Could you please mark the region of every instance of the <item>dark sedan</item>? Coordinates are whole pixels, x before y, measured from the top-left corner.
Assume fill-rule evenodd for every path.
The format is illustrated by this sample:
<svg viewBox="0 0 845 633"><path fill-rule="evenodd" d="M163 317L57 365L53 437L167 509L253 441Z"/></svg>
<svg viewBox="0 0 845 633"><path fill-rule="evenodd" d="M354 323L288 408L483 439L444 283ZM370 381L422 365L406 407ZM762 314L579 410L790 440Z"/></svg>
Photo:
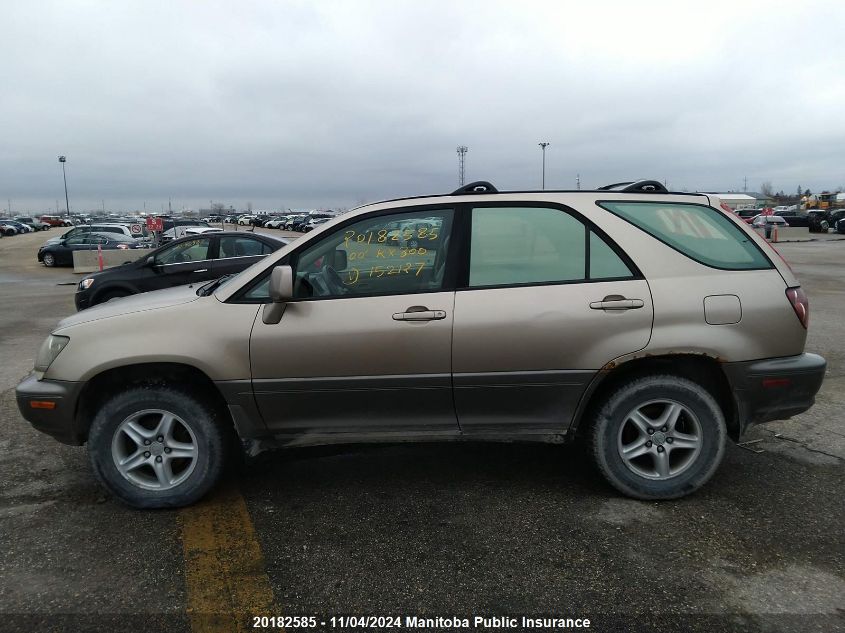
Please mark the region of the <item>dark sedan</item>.
<svg viewBox="0 0 845 633"><path fill-rule="evenodd" d="M119 249L126 250L140 248L145 246L133 238L120 234L112 233L86 232L64 238L55 243L48 243L42 246L38 252L37 259L47 267L60 266L73 266L73 252L81 250L96 250L100 247L107 250Z"/></svg>
<svg viewBox="0 0 845 633"><path fill-rule="evenodd" d="M260 259L284 246L289 240L265 234L223 231L193 236L188 236L171 242L135 261L88 276L80 281L75 297L76 308L80 310L119 297L196 282L202 282L242 271Z"/></svg>

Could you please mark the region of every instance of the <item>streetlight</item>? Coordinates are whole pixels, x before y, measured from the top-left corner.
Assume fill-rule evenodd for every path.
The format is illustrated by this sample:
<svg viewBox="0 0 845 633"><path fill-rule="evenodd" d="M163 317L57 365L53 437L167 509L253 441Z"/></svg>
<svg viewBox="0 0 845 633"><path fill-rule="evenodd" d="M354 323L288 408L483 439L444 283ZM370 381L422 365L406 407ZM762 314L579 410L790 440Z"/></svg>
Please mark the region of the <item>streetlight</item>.
<svg viewBox="0 0 845 633"><path fill-rule="evenodd" d="M70 217L70 211L68 194L67 187L65 167L66 160L66 156L61 155L57 157L62 166L63 172L64 187L66 196L66 209L67 217Z"/></svg>
<svg viewBox="0 0 845 633"><path fill-rule="evenodd" d="M545 159L546 147L551 144L548 142L541 142L538 144L542 150L542 189L545 190Z"/></svg>

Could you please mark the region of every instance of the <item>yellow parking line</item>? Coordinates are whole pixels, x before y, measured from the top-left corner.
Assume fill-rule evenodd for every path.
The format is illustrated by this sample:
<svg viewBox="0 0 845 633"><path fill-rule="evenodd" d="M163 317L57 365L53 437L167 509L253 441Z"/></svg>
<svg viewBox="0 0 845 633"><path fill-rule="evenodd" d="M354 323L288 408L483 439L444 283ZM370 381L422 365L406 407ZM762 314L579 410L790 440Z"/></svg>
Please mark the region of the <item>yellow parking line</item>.
<svg viewBox="0 0 845 633"><path fill-rule="evenodd" d="M184 553L187 596L187 609L193 633L211 633L249 630L251 615L275 615L272 590L265 569L263 556L252 521L243 498L234 486L227 485L196 505L181 510L178 516Z"/></svg>

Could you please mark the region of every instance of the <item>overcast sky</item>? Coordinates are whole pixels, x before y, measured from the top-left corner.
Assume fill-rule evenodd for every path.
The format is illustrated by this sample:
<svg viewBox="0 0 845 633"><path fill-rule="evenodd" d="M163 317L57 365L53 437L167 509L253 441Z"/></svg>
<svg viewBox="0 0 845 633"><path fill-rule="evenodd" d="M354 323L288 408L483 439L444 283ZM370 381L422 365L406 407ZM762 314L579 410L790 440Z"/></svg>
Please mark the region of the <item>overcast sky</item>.
<svg viewBox="0 0 845 633"><path fill-rule="evenodd" d="M208 207L209 201L259 208L346 207L387 197L447 192L458 185L456 145L467 144L467 180L488 179L501 188L540 188L540 141L547 141L546 187L575 189L576 173L585 189L634 178L658 178L678 190L742 190L745 176L752 191L768 180L778 190L834 188L845 185L845 2L674 2L384 1L220 2L216 1L2 2L0 50L0 209L43 211L64 205L59 154L66 154L71 210L99 209L159 209L172 196L174 209Z"/></svg>

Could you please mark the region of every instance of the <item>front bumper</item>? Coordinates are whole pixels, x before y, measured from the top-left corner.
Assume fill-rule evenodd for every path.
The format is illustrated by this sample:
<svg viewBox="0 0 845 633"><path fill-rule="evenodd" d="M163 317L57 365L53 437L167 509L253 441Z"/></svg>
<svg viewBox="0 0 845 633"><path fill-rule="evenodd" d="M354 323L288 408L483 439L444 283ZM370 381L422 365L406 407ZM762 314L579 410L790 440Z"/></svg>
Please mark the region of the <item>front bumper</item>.
<svg viewBox="0 0 845 633"><path fill-rule="evenodd" d="M724 363L723 367L734 394L737 407L740 435L753 425L769 421L786 419L806 411L813 405L824 378L826 367L826 360L817 354L806 353L796 356L745 362Z"/></svg>
<svg viewBox="0 0 845 633"><path fill-rule="evenodd" d="M87 290L77 290L74 297L75 305L77 311L83 310L90 306L91 297L91 293Z"/></svg>
<svg viewBox="0 0 845 633"><path fill-rule="evenodd" d="M52 380L38 380L36 373L31 373L16 387L16 400L21 414L36 429L53 437L62 443L80 446L85 441L84 433L77 428L76 417L77 402L84 383Z"/></svg>

